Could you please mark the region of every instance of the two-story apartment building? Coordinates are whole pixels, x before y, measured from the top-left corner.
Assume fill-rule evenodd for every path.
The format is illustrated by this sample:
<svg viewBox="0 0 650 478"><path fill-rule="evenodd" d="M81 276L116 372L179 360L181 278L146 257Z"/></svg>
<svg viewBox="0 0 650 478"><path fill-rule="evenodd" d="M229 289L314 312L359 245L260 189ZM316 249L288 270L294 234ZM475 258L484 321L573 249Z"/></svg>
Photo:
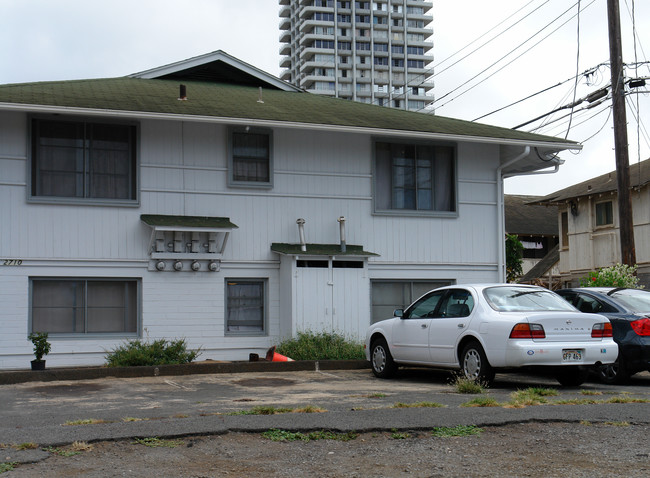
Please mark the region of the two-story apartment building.
<svg viewBox="0 0 650 478"><path fill-rule="evenodd" d="M619 226L617 171L613 171L555 192L535 200L535 204L556 206L558 210L558 222L560 230L560 242L559 265L562 282L567 286L577 286L582 278L591 271L621 263L621 252ZM639 282L650 288L650 187L650 159L629 166L631 190L632 218Z"/></svg>
<svg viewBox="0 0 650 478"><path fill-rule="evenodd" d="M185 338L190 348L202 347L202 359L242 360L301 330L336 331L356 339L364 335L366 327L439 284L504 280L503 177L548 168L560 150L580 148L574 142L464 121L385 108L307 93L219 51L121 78L0 85L0 325L0 368L25 368L31 357L30 331L48 331L53 350L47 358L49 366L102 365L105 352L130 339Z"/></svg>

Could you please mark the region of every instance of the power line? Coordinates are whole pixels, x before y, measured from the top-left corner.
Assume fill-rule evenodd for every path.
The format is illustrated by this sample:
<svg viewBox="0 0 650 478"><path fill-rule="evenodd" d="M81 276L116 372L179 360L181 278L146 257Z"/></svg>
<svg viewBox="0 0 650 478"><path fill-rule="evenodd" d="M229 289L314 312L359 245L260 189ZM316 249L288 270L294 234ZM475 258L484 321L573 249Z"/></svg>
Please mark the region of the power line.
<svg viewBox="0 0 650 478"><path fill-rule="evenodd" d="M576 66L576 73L573 94L573 103L575 106L576 95L577 97L578 75L579 69L580 47L580 0L578 0L577 25L577 43ZM573 105L571 108L571 114L568 127L566 132L565 139L567 139L571 128L573 109Z"/></svg>
<svg viewBox="0 0 650 478"><path fill-rule="evenodd" d="M454 93L499 63L531 40L562 17L574 7L578 3L576 3L552 21L515 48L483 70L451 91L433 101L432 103L439 101ZM498 69L474 85L463 91L439 107L441 108L471 90L511 64L565 25L577 15L573 15L567 20L540 40L516 57L509 63ZM582 9L583 11L594 3L597 0L592 0L587 6Z"/></svg>

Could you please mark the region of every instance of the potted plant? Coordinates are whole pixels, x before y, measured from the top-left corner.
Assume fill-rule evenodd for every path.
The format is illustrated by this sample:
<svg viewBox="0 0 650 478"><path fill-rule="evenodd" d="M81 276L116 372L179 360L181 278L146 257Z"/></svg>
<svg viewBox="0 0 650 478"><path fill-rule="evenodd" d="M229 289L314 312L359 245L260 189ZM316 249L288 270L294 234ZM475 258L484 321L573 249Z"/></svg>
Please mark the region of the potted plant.
<svg viewBox="0 0 650 478"><path fill-rule="evenodd" d="M28 337L33 344L33 348L35 359L31 361L31 366L32 370L45 370L45 360L43 360L43 356L48 354L51 349L51 345L48 341L48 333L31 333Z"/></svg>

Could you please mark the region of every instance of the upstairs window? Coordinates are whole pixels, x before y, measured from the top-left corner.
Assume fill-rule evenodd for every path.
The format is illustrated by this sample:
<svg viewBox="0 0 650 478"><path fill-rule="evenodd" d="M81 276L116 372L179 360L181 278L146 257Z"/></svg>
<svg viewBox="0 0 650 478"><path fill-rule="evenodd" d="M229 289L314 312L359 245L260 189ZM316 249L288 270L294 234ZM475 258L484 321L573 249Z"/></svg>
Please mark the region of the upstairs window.
<svg viewBox="0 0 650 478"><path fill-rule="evenodd" d="M272 182L271 172L272 168L272 135L270 131L254 129L236 129L231 131L229 163L229 186L272 187Z"/></svg>
<svg viewBox="0 0 650 478"><path fill-rule="evenodd" d="M417 144L375 142L375 184L374 199L376 212L405 211L416 211L420 213L450 213L456 211L455 149L449 146Z"/></svg>
<svg viewBox="0 0 650 478"><path fill-rule="evenodd" d="M613 225L613 205L612 201L607 201L595 204L596 222L597 227L605 226L609 226Z"/></svg>
<svg viewBox="0 0 650 478"><path fill-rule="evenodd" d="M84 201L112 201L116 200L133 201L137 200L136 157L137 132L136 125L99 123L65 120L48 120L34 118L32 122L31 193L33 198L63 198Z"/></svg>

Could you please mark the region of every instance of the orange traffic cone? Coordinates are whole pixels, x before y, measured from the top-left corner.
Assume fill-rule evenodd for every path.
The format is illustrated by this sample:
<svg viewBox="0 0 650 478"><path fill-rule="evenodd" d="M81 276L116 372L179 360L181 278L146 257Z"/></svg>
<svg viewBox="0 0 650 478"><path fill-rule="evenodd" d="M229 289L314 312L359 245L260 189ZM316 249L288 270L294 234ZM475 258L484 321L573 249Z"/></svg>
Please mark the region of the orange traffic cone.
<svg viewBox="0 0 650 478"><path fill-rule="evenodd" d="M266 357L266 361L281 362L293 361L293 359L287 357L276 352L275 353L276 346L272 346L267 352Z"/></svg>

